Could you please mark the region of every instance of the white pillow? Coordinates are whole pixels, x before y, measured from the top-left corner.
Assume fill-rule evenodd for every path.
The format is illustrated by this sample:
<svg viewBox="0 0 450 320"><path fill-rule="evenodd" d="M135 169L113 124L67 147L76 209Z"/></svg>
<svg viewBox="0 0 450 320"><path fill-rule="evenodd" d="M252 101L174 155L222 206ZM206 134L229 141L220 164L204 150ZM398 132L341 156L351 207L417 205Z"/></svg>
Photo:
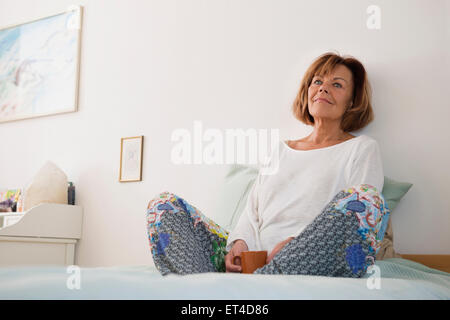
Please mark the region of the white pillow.
<svg viewBox="0 0 450 320"><path fill-rule="evenodd" d="M249 193L255 181L258 174L258 167L248 165L232 164L226 171L222 185L219 189L218 197L216 203L216 209L213 216L210 217L221 227L230 232L238 222L239 218L245 207Z"/></svg>
<svg viewBox="0 0 450 320"><path fill-rule="evenodd" d="M66 204L68 203L67 182L67 176L61 169L49 160L39 171L34 177L32 181L25 190L24 199L24 210L28 210L42 203L55 203Z"/></svg>

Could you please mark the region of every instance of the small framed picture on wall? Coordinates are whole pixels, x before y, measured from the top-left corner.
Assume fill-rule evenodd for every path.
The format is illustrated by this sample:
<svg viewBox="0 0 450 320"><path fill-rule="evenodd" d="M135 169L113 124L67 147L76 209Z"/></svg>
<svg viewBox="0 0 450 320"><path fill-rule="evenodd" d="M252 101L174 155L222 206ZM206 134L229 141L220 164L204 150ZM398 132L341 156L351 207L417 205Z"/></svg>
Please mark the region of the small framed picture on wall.
<svg viewBox="0 0 450 320"><path fill-rule="evenodd" d="M143 140L144 136L138 136L132 137L121 138L120 170L119 177L119 182L125 182L142 181L142 166L143 144Z"/></svg>

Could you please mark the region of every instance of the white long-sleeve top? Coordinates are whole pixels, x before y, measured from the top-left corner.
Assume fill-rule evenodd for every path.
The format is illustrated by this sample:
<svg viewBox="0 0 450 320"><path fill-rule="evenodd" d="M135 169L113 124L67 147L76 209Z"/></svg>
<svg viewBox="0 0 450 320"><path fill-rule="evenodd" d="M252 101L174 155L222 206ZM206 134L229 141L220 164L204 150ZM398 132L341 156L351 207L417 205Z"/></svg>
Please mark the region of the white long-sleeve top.
<svg viewBox="0 0 450 320"><path fill-rule="evenodd" d="M256 180L249 194L245 208L235 228L230 232L227 242L227 251L231 249L234 241L240 239L244 240L250 250L266 250L270 253L276 244L292 236L298 236L307 225L311 223L334 197L342 189L363 184L374 185L381 194L384 181L382 162L379 146L376 140L366 135L361 135L332 146L310 150L297 150L288 146L285 141L279 141L278 152L272 153L269 165L274 162L274 157L278 156L278 170L274 175L263 174L260 169Z"/></svg>

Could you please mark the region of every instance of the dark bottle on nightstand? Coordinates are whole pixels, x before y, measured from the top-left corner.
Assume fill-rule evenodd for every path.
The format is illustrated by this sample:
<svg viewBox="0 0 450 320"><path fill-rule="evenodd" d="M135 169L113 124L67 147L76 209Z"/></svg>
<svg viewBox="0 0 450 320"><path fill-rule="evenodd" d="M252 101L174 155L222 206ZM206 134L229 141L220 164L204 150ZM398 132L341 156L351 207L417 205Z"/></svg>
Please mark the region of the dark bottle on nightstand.
<svg viewBox="0 0 450 320"><path fill-rule="evenodd" d="M70 205L74 205L75 203L75 187L72 182L68 182L68 204Z"/></svg>

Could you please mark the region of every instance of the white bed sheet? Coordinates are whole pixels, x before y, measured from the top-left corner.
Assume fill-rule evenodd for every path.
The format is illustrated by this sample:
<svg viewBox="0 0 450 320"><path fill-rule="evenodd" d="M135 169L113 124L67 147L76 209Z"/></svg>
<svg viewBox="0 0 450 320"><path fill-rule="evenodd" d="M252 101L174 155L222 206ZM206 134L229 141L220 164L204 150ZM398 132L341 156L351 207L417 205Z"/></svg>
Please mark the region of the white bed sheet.
<svg viewBox="0 0 450 320"><path fill-rule="evenodd" d="M175 275L161 276L154 266L130 266L91 268L80 268L79 279L80 289L69 289L67 283L73 280L74 272L68 273L68 268L52 266L8 268L0 268L0 299L120 299L223 300L252 300L331 299L450 299L450 274L428 268L420 264L402 259L390 259L377 262L381 276L379 289L368 289L368 282L374 285L372 274L360 279L291 275L258 275L210 273L187 275Z"/></svg>

